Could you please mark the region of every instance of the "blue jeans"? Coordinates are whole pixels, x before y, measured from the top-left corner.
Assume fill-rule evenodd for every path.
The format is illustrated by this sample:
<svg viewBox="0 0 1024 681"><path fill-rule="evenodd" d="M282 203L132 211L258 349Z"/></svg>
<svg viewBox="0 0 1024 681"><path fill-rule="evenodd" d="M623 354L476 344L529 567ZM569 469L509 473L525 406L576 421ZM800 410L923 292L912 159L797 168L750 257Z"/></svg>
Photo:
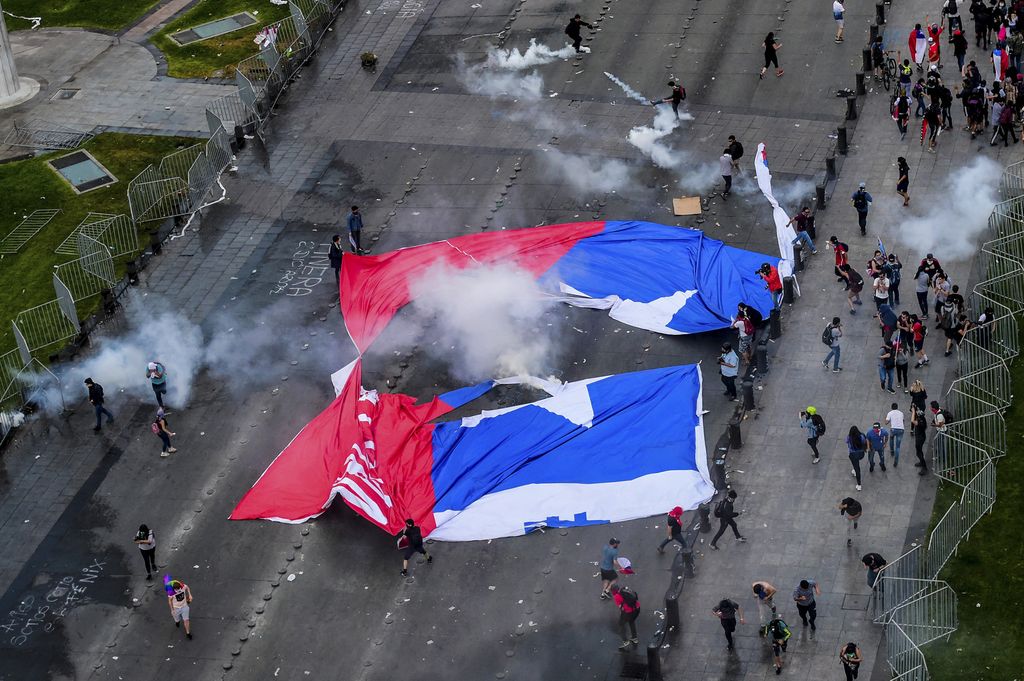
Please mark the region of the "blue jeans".
<svg viewBox="0 0 1024 681"><path fill-rule="evenodd" d="M101 417L104 413L107 417L107 422L110 423L113 421L113 414L108 410L101 404L95 404L94 408L96 416L96 427L98 430L101 426Z"/></svg>
<svg viewBox="0 0 1024 681"><path fill-rule="evenodd" d="M927 110L926 104L923 96L919 96L915 98L917 103L917 108L915 112L915 117L921 117Z"/></svg>
<svg viewBox="0 0 1024 681"><path fill-rule="evenodd" d="M831 348L829 353L828 353L822 363L827 366L829 360L834 358L833 365L833 369L838 369L839 367L841 351L841 346L836 346Z"/></svg>
<svg viewBox="0 0 1024 681"><path fill-rule="evenodd" d="M812 252L816 252L816 248L812 240L809 235L806 231L799 231L796 238L792 240L791 244L795 245L799 242L803 241Z"/></svg>
<svg viewBox="0 0 1024 681"><path fill-rule="evenodd" d="M869 470L873 471L875 464L875 456L877 453L880 466L885 467L884 454L884 447L876 450L873 445L869 448L868 452Z"/></svg>
<svg viewBox="0 0 1024 681"><path fill-rule="evenodd" d="M781 289L777 291L770 292L772 298L774 309L780 309L784 295L784 289Z"/></svg>
<svg viewBox="0 0 1024 681"><path fill-rule="evenodd" d="M904 433L904 429L892 429L890 436L890 452L894 465L898 464L901 445Z"/></svg>
<svg viewBox="0 0 1024 681"><path fill-rule="evenodd" d="M888 390L892 390L893 386L894 368L886 368L882 366L879 366L878 371L879 373L880 383L882 387Z"/></svg>

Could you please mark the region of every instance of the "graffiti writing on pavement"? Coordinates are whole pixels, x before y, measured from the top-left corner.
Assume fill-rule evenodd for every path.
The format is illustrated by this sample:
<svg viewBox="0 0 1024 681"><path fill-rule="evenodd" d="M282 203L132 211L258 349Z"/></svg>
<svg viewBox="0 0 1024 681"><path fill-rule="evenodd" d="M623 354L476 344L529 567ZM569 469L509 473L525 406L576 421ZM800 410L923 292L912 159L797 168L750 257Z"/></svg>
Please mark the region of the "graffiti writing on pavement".
<svg viewBox="0 0 1024 681"><path fill-rule="evenodd" d="M283 272L281 277L270 289L270 295L282 295L290 297L298 297L309 295L315 287L324 281L329 271L333 277L328 256L330 243L319 243L312 241L300 241L293 254L289 265Z"/></svg>
<svg viewBox="0 0 1024 681"><path fill-rule="evenodd" d="M11 610L0 619L0 631L8 644L17 647L23 646L35 636L44 635L53 631L58 623L76 607L84 602L89 589L103 573L105 563L94 559L90 565L81 569L80 574L63 576L58 583L43 595L26 594L20 601L16 608Z"/></svg>

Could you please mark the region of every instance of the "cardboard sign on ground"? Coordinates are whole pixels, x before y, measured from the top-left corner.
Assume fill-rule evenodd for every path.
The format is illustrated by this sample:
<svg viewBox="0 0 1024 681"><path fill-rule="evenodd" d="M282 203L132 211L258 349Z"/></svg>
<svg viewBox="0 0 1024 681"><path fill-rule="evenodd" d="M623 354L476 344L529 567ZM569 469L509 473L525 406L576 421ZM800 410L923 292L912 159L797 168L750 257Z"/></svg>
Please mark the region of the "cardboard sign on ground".
<svg viewBox="0 0 1024 681"><path fill-rule="evenodd" d="M701 203L699 197L681 197L673 199L673 211L675 216L696 215L701 215Z"/></svg>

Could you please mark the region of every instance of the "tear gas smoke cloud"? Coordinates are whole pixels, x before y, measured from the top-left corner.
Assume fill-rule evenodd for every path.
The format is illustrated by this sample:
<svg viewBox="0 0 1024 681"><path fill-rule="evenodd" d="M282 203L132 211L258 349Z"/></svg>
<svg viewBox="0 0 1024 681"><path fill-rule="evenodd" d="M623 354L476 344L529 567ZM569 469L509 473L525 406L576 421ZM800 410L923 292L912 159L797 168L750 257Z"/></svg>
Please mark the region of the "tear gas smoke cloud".
<svg viewBox="0 0 1024 681"><path fill-rule="evenodd" d="M509 98L529 100L540 100L543 80L538 73L522 74L512 71L488 68L486 64L467 65L463 55L457 55L456 60L456 78L469 92L495 98Z"/></svg>
<svg viewBox="0 0 1024 681"><path fill-rule="evenodd" d="M665 138L678 128L681 122L693 120L693 116L687 113L680 113L678 119L668 105L658 106L652 125L636 126L630 130L627 139L629 143L648 157L656 166L675 172L680 187L693 192L703 192L720 180L717 165L713 163L695 161L693 153L674 149L664 142Z"/></svg>
<svg viewBox="0 0 1024 681"><path fill-rule="evenodd" d="M628 190L634 184L633 169L624 162L617 159L607 159L569 155L552 148L544 154L545 163L544 170L550 177L564 181L581 193L605 193Z"/></svg>
<svg viewBox="0 0 1024 681"><path fill-rule="evenodd" d="M572 57L575 51L571 45L567 44L558 50L554 50L543 44L536 43L535 39L531 39L528 47L524 53L517 48L504 50L492 47L489 49L485 65L490 68L518 71Z"/></svg>
<svg viewBox="0 0 1024 681"><path fill-rule="evenodd" d="M930 203L927 212L922 216L905 220L895 228L893 238L902 245L921 255L931 251L941 260L961 260L969 258L979 247L978 238L985 229L994 204L998 201L998 190L1002 167L988 157L976 156L970 163L954 170L947 179L945 189L938 198Z"/></svg>
<svg viewBox="0 0 1024 681"><path fill-rule="evenodd" d="M773 182L773 194L789 215L793 216L805 205L810 206L815 194L815 184L811 180L801 179L792 181Z"/></svg>
<svg viewBox="0 0 1024 681"><path fill-rule="evenodd" d="M511 265L478 266L457 270L442 265L433 268L411 284L413 300L412 309L423 329L421 336L435 341L421 343L428 352L449 365L454 376L465 381L477 381L488 378L521 374L543 375L551 362L556 345L554 335L542 320L543 315L559 304L545 294L532 274Z"/></svg>

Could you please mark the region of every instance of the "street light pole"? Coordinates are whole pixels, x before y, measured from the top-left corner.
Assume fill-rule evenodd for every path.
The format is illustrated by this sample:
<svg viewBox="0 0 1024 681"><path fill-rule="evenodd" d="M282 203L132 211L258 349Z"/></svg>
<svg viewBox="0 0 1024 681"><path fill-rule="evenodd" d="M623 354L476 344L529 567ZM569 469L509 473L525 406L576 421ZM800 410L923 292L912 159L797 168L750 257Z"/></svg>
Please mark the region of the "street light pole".
<svg viewBox="0 0 1024 681"><path fill-rule="evenodd" d="M21 103L31 98L38 90L38 84L31 79L19 76L15 65L9 36L1 6L0 8L0 109L10 107Z"/></svg>

